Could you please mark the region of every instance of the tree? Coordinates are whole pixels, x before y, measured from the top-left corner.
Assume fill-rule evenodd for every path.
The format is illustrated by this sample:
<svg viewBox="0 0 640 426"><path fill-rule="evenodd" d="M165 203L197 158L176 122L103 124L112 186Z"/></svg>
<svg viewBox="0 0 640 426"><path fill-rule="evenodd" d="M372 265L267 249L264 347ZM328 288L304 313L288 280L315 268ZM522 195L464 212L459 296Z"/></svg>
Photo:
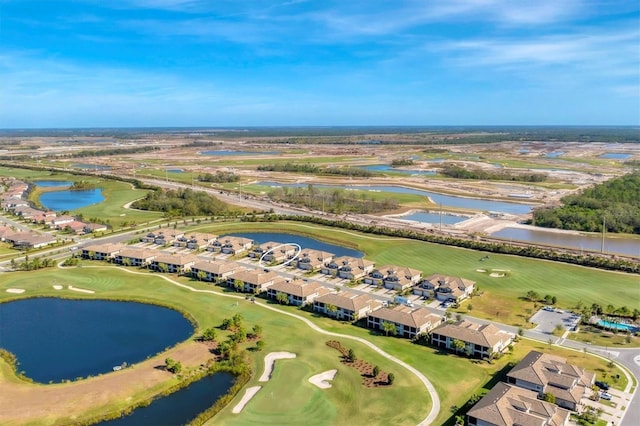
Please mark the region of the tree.
<svg viewBox="0 0 640 426"><path fill-rule="evenodd" d="M452 343L452 347L455 349L456 353L457 353L465 348L466 346L465 342L461 340L457 339L453 339Z"/></svg>
<svg viewBox="0 0 640 426"><path fill-rule="evenodd" d="M262 351L263 347L264 349L265 344L263 340L260 340L256 342L256 350L258 351Z"/></svg>
<svg viewBox="0 0 640 426"><path fill-rule="evenodd" d="M211 327L204 330L201 339L205 341L214 341L216 338L216 331L214 327Z"/></svg>
<svg viewBox="0 0 640 426"><path fill-rule="evenodd" d="M379 366L375 365L377 366L374 366L372 375L374 378L378 376L380 372L380 370Z"/></svg>
<svg viewBox="0 0 640 426"><path fill-rule="evenodd" d="M531 290L527 292L526 297L529 301L534 302L538 301L540 299L540 295L536 292L532 290Z"/></svg>
<svg viewBox="0 0 640 426"><path fill-rule="evenodd" d="M334 316L337 313L338 309L335 305L329 304L327 304L326 307L327 314L328 312L330 316Z"/></svg>
<svg viewBox="0 0 640 426"><path fill-rule="evenodd" d="M394 335L396 335L397 331L396 326L393 322L383 321L381 324L381 330L385 332L386 336L389 336L389 334Z"/></svg>
<svg viewBox="0 0 640 426"><path fill-rule="evenodd" d="M388 385L392 385L395 379L395 377L393 373L389 373L387 379L387 383Z"/></svg>
<svg viewBox="0 0 640 426"><path fill-rule="evenodd" d="M543 394L542 399L547 402L549 402L555 404L556 400L555 396L552 394L548 392L547 392Z"/></svg>
<svg viewBox="0 0 640 426"><path fill-rule="evenodd" d="M177 374L181 372L182 366L180 362L176 361L171 358L166 358L165 361L165 365L166 369L172 373Z"/></svg>
<svg viewBox="0 0 640 426"><path fill-rule="evenodd" d="M289 303L289 299L287 295L285 293L279 292L276 295L276 299L278 303L283 304L287 304Z"/></svg>
<svg viewBox="0 0 640 426"><path fill-rule="evenodd" d="M232 320L227 318L226 318L222 320L221 329L223 330L227 330L231 327L232 323Z"/></svg>
<svg viewBox="0 0 640 426"><path fill-rule="evenodd" d="M357 358L353 349L349 349L347 357L348 361L353 363L354 362L358 359Z"/></svg>
<svg viewBox="0 0 640 426"><path fill-rule="evenodd" d="M252 330L252 334L257 337L261 336L262 332L262 326L261 326L258 324L257 324L253 326Z"/></svg>
<svg viewBox="0 0 640 426"><path fill-rule="evenodd" d="M233 281L233 288L238 292L242 292L244 288L244 283L241 281L236 279L236 280Z"/></svg>
<svg viewBox="0 0 640 426"><path fill-rule="evenodd" d="M198 271L196 274L196 278L200 281L206 280L205 279L207 275L207 273L206 272L202 270L198 270Z"/></svg>
<svg viewBox="0 0 640 426"><path fill-rule="evenodd" d="M236 314L232 317L231 321L233 326L237 328L241 327L243 318L244 317L240 314Z"/></svg>

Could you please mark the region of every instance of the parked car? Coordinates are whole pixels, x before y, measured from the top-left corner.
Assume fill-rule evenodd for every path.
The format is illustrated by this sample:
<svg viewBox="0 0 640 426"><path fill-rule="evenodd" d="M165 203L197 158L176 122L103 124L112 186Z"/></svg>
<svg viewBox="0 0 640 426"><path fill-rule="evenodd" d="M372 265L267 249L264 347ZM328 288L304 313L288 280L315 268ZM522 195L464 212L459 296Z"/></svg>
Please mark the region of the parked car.
<svg viewBox="0 0 640 426"><path fill-rule="evenodd" d="M546 306L542 308L545 311L553 312L554 310L554 308L550 306Z"/></svg>
<svg viewBox="0 0 640 426"><path fill-rule="evenodd" d="M601 392L600 397L605 400L610 400L612 399L612 395L606 392Z"/></svg>
<svg viewBox="0 0 640 426"><path fill-rule="evenodd" d="M599 388L605 391L608 390L609 390L610 387L608 383L601 381L595 381L595 383L594 384Z"/></svg>

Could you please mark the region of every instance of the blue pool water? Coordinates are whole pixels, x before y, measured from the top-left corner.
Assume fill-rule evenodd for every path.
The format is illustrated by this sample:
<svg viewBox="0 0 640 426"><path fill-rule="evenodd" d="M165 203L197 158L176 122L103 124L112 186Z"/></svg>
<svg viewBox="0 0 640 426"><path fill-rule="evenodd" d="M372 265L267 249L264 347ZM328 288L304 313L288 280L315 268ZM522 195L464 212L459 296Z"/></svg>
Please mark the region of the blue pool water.
<svg viewBox="0 0 640 426"><path fill-rule="evenodd" d="M173 169L166 169L166 172L171 173L184 173L184 170L182 169L175 168Z"/></svg>
<svg viewBox="0 0 640 426"><path fill-rule="evenodd" d="M560 157L565 154L564 153L563 151L553 151L555 152L550 152L546 154L546 157L551 158L556 158Z"/></svg>
<svg viewBox="0 0 640 426"><path fill-rule="evenodd" d="M71 165L71 167L86 170L102 171L111 170L111 167L102 165L94 164L79 163Z"/></svg>
<svg viewBox="0 0 640 426"><path fill-rule="evenodd" d="M77 190L55 191L40 194L39 201L41 205L50 210L57 211L70 211L74 210L104 201L104 197L100 188L85 190Z"/></svg>
<svg viewBox="0 0 640 426"><path fill-rule="evenodd" d="M615 329L623 331L635 332L639 328L631 325L619 323L615 323L604 320L599 320L598 323L600 326L611 329Z"/></svg>

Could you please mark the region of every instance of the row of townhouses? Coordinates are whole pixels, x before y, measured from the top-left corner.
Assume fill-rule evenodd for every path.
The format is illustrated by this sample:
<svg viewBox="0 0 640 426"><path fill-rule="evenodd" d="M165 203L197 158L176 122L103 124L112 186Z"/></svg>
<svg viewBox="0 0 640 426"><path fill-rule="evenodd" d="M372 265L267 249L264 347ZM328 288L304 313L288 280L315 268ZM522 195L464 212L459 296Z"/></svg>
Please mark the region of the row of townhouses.
<svg viewBox="0 0 640 426"><path fill-rule="evenodd" d="M428 308L400 305L389 307L368 294L347 290L338 292L319 283L297 279L291 280L272 270L261 268L254 268L229 260L203 260L193 254L170 254L143 247L133 247L120 244L90 245L82 249L82 257L108 261L127 266L147 267L155 271L188 274L201 281L215 282L252 294L261 294L274 300L286 300L290 305L301 306L310 305L314 311L340 320L353 321L366 318L367 327L388 332L385 322L394 326L396 335L408 338L414 338L420 335L431 334L431 341L434 346L458 351L455 342L459 340L465 342L464 354L481 358L505 351L513 341L514 335L492 325L486 326L465 321L454 324L445 323L445 317L439 312ZM383 281L399 274L403 277L410 273L420 278L420 271L388 265L382 268L372 268L372 272L380 272ZM298 267L305 271L310 259L324 258L328 261L332 256L327 253L304 250L298 261ZM431 285L436 289L457 279L436 274L424 280L413 279L424 286ZM272 250L280 244L270 243L262 249ZM275 256L288 256L275 249ZM217 239L225 244L229 237Z"/></svg>

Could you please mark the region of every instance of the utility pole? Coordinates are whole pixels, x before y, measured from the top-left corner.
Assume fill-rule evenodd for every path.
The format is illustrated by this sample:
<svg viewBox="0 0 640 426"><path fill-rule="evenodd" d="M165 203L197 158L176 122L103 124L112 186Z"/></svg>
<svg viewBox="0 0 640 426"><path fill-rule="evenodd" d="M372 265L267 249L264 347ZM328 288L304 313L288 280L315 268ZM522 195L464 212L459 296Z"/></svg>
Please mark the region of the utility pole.
<svg viewBox="0 0 640 426"><path fill-rule="evenodd" d="M603 220L602 237L601 248L601 252L604 253L605 247L605 241L606 223L606 217L607 216L603 215Z"/></svg>

